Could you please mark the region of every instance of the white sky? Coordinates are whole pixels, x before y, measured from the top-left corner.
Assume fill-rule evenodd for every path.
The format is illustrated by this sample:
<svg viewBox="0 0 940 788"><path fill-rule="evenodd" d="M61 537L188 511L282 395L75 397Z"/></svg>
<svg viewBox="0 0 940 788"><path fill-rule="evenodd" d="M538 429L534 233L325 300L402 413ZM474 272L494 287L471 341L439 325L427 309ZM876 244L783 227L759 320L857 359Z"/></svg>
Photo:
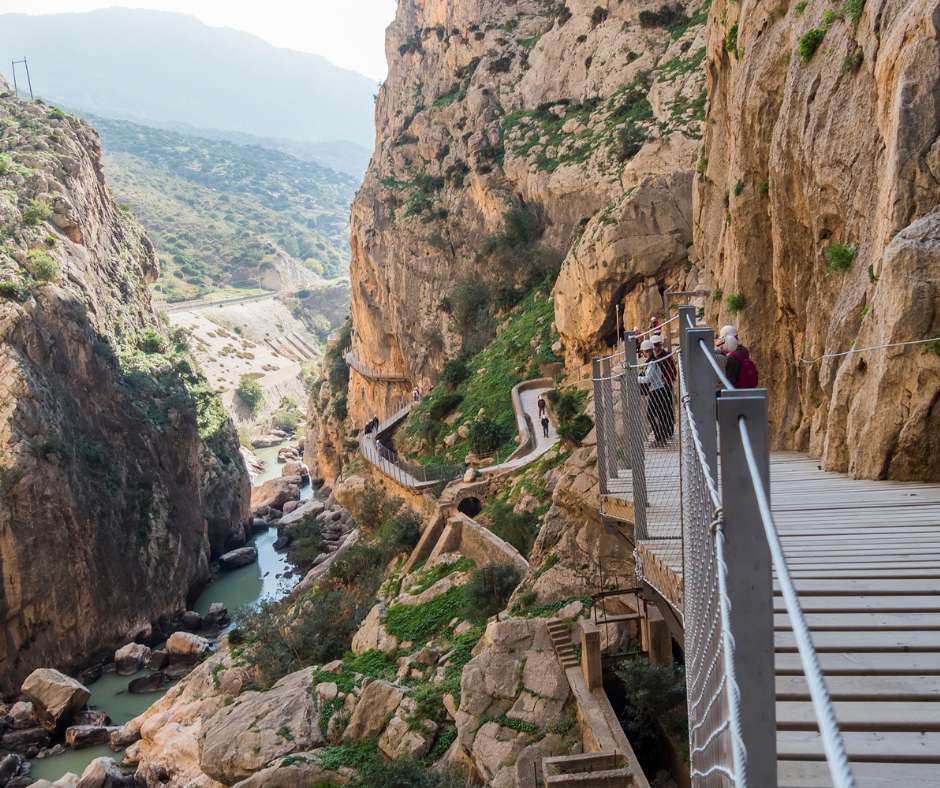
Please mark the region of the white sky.
<svg viewBox="0 0 940 788"><path fill-rule="evenodd" d="M384 79L387 73L384 45L384 31L395 16L396 0L125 0L121 2L102 2L98 0L0 0L0 12L36 14L81 12L117 6L184 13L195 16L210 26L232 28L251 33L278 47L322 55L336 65L357 71L378 81Z"/></svg>

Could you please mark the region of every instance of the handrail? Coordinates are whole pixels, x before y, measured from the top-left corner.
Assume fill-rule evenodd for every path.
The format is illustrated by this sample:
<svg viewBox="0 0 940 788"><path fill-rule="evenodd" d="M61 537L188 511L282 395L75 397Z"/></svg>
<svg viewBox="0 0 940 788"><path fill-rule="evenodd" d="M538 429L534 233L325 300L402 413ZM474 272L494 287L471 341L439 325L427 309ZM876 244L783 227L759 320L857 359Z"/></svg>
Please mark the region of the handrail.
<svg viewBox="0 0 940 788"><path fill-rule="evenodd" d="M769 546L805 673L822 740L827 762L835 788L855 788L855 780L850 766L842 737L836 721L835 712L822 672L814 645L793 582L773 518L748 431L746 416L741 416L738 420L742 442L752 483L756 494L764 530Z"/></svg>
<svg viewBox="0 0 940 788"><path fill-rule="evenodd" d="M396 375L379 373L372 370L363 364L356 358L351 349L344 352L343 357L345 362L363 376L376 380L394 382L401 382L411 384L410 378L403 375Z"/></svg>

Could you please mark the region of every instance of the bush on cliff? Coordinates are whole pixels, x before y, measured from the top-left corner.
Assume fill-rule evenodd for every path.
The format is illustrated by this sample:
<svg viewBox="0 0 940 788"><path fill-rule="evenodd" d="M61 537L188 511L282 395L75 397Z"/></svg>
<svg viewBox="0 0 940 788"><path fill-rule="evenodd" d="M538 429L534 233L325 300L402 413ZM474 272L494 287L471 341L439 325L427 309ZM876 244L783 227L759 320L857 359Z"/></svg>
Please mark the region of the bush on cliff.
<svg viewBox="0 0 940 788"><path fill-rule="evenodd" d="M263 401L264 395L262 387L253 377L246 375L241 378L239 385L236 390L237 395L249 410L253 413L257 411Z"/></svg>
<svg viewBox="0 0 940 788"><path fill-rule="evenodd" d="M481 624L504 607L522 579L520 572L514 563L506 562L476 569L469 583L462 588L462 613L464 618L476 624Z"/></svg>

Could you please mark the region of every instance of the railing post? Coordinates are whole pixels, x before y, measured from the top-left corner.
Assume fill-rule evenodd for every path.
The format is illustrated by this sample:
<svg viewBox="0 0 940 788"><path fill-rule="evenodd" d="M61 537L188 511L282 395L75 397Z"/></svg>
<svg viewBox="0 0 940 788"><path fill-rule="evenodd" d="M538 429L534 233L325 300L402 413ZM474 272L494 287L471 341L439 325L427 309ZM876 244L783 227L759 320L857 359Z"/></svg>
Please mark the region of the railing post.
<svg viewBox="0 0 940 788"><path fill-rule="evenodd" d="M741 730L747 757L747 784L754 786L777 786L777 778L773 590L771 553L763 528L755 490L743 446L739 420L745 418L765 490L770 490L767 390L724 391L718 402L721 443L721 481L724 522L724 558L728 568L727 589L730 605L730 629L734 638L736 675L741 699Z"/></svg>
<svg viewBox="0 0 940 788"><path fill-rule="evenodd" d="M624 375L625 400L622 405L626 422L626 432L633 491L634 521L634 535L637 540L646 539L648 535L647 524L647 492L643 420L639 380L634 364L630 364L630 359L634 354L636 339L634 332L630 331L626 333L625 354L627 362L627 369Z"/></svg>
<svg viewBox="0 0 940 788"><path fill-rule="evenodd" d="M604 395L604 388L601 379L601 360L595 357L592 361L592 375L595 398L595 419L597 431L597 443L599 486L601 495L608 495L608 481L606 473L607 464L608 438L606 427L607 422L604 411L606 405Z"/></svg>
<svg viewBox="0 0 940 788"><path fill-rule="evenodd" d="M707 328L699 329L689 327L689 319L695 326L695 307L683 306L679 309L681 348L680 362L684 373L691 414L697 428L699 437L712 480L717 484L717 432L714 427L716 415L716 375L707 357L698 343L704 341L706 348L714 348L714 330Z"/></svg>

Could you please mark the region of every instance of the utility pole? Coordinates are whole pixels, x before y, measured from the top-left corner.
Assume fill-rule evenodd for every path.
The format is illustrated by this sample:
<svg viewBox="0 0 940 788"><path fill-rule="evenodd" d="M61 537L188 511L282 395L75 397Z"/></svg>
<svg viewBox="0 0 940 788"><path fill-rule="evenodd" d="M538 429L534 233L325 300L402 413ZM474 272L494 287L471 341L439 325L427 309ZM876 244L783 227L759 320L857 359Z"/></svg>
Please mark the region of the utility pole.
<svg viewBox="0 0 940 788"><path fill-rule="evenodd" d="M25 55L21 61L12 61L12 68L14 84L14 89L18 98L18 89L16 77L16 66L20 64L24 65L26 72L29 90L30 92L30 100L34 99L28 67L28 64Z"/></svg>

